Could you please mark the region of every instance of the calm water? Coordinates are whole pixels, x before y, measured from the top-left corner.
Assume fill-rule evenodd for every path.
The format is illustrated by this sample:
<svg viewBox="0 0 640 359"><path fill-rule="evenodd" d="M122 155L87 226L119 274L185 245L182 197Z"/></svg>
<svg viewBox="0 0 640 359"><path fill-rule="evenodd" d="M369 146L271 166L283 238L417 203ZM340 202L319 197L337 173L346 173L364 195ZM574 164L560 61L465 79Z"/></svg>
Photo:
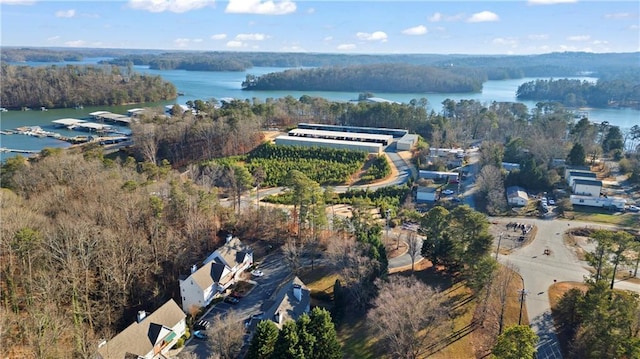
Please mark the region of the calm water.
<svg viewBox="0 0 640 359"><path fill-rule="evenodd" d="M320 97L335 101L348 101L358 98L358 92L290 91L242 91L241 84L247 74L259 75L284 70L283 68L273 68L265 67L249 69L245 72L209 72L174 70L153 70L143 66L135 66L136 71L162 76L166 80L172 82L183 95L172 101L144 105L160 106L176 103L184 104L189 100L206 100L214 98L261 99L284 97L290 95L296 98L306 95ZM407 103L412 99L427 98L429 108L439 112L445 99L459 100L464 99L473 99L487 104L496 101L516 102L515 94L518 86L525 82L533 80L533 77L515 80L493 81L486 82L481 93L468 93L430 94L419 93L409 94L375 93L376 96L399 102ZM0 129L5 130L25 126L39 126L48 131L52 131L71 136L83 134L79 132L54 129L50 121L62 118L87 118L90 112L101 110L124 114L129 109L142 106L137 104L127 106L103 107L86 107L82 109L53 109L46 111L12 111L0 113ZM640 123L640 111L628 109L591 109L589 113L589 119L594 122L606 121L624 129ZM68 143L49 138L38 138L16 134L11 135L0 135L0 147L16 149L39 150L45 147L69 147ZM535 101L521 101L530 109L535 107ZM16 155L12 153L0 153L0 160ZM99 59L86 59L83 63L87 64L96 63ZM25 63L32 66L51 65L39 63ZM594 78L585 77L580 79L595 81Z"/></svg>

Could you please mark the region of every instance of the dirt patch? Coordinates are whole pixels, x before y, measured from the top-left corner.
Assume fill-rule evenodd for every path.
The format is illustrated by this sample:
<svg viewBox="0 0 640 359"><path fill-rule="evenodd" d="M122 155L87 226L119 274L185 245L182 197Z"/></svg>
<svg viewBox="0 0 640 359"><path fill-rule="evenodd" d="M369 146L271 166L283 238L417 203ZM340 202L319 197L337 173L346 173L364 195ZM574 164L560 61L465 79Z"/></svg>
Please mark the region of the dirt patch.
<svg viewBox="0 0 640 359"><path fill-rule="evenodd" d="M389 259L398 257L406 253L407 251L407 245L406 243L401 241L399 244L389 243L386 247L387 256Z"/></svg>
<svg viewBox="0 0 640 359"><path fill-rule="evenodd" d="M265 141L273 141L276 137L285 133L278 131L264 131L262 132Z"/></svg>

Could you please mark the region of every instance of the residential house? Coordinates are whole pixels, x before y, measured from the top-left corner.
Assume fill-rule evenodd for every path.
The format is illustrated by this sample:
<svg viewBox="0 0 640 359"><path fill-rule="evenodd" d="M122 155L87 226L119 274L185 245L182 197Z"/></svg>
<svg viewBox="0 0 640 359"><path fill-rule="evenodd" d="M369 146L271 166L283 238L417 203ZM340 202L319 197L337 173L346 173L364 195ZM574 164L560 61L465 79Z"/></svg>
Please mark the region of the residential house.
<svg viewBox="0 0 640 359"><path fill-rule="evenodd" d="M96 359L163 359L167 353L185 333L186 329L185 314L172 298L148 316L144 311L139 312L136 321L114 337L100 345L95 356Z"/></svg>
<svg viewBox="0 0 640 359"><path fill-rule="evenodd" d="M595 198L600 197L602 186L602 181L597 180L585 179L574 179L573 184L572 191L574 195L579 195L595 197Z"/></svg>
<svg viewBox="0 0 640 359"><path fill-rule="evenodd" d="M219 293L223 292L233 284L235 283L241 273L246 269L253 264L253 251L247 246L241 243L240 239L233 237L228 237L226 243L207 257L200 268L194 265L189 276L184 276L179 279L181 298L182 296L182 307L185 312L189 313L194 310L207 306Z"/></svg>
<svg viewBox="0 0 640 359"><path fill-rule="evenodd" d="M614 197L598 197L579 195L571 195L570 200L573 205L578 205L596 207L620 210L624 210L627 201L625 199Z"/></svg>
<svg viewBox="0 0 640 359"><path fill-rule="evenodd" d="M516 170L520 170L520 164L518 163L502 162L502 168L508 172L510 172Z"/></svg>
<svg viewBox="0 0 640 359"><path fill-rule="evenodd" d="M507 199L509 204L513 206L526 206L529 200L528 196L526 192L523 188L516 186L512 186L507 188Z"/></svg>
<svg viewBox="0 0 640 359"><path fill-rule="evenodd" d="M566 166L564 172L564 177L568 184L571 170L572 171L591 172L591 170L590 166L577 166L573 165L575 166Z"/></svg>
<svg viewBox="0 0 640 359"><path fill-rule="evenodd" d="M448 172L436 171L420 170L419 173L419 178L428 179L439 180L446 179L446 183L450 180L458 180L460 176L458 172Z"/></svg>
<svg viewBox="0 0 640 359"><path fill-rule="evenodd" d="M432 187L420 186L422 187L418 187L416 195L416 201L419 202L435 202L438 198L438 191L437 193L438 188L436 187Z"/></svg>
<svg viewBox="0 0 640 359"><path fill-rule="evenodd" d="M567 184L568 182L569 187L573 187L575 179L595 180L598 178L597 177L596 173L589 171L569 171L569 175L567 179Z"/></svg>
<svg viewBox="0 0 640 359"><path fill-rule="evenodd" d="M310 291L298 277L294 277L280 286L272 300L263 303L264 312L249 323L250 330L254 329L258 322L262 320L272 320L279 329L284 323L290 320L296 320L305 313L310 312Z"/></svg>

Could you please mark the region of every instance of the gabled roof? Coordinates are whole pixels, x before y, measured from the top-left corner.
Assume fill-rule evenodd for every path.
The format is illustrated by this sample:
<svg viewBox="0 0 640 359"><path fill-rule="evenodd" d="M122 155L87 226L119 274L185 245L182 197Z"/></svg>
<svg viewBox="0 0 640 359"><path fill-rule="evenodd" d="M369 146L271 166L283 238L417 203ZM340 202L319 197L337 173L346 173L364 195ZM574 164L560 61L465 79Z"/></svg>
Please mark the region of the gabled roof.
<svg viewBox="0 0 640 359"><path fill-rule="evenodd" d="M526 192L523 188L516 186L512 186L507 188L507 197L510 198L514 198L519 197L528 200L528 196Z"/></svg>
<svg viewBox="0 0 640 359"><path fill-rule="evenodd" d="M212 274L212 266L215 262L209 262L198 269L190 275L191 280L192 280L203 290L211 286L214 282ZM185 280L189 280L189 276L188 278Z"/></svg>
<svg viewBox="0 0 640 359"><path fill-rule="evenodd" d="M146 355L153 350L154 346L165 339L168 341L172 333L171 329L182 320L184 320L186 315L172 298L155 311L147 316L141 322L135 322L129 326L110 340L104 345L98 349L98 353L101 358L108 359L121 359ZM175 333L175 335L181 335L184 333Z"/></svg>
<svg viewBox="0 0 640 359"><path fill-rule="evenodd" d="M275 323L279 326L289 320L295 320L307 311L310 305L310 291L298 277L294 277L283 285L276 293L273 303L264 313L263 319L267 319L274 320L275 315L279 313L281 316L281 323ZM301 293L300 301L294 294L294 287L299 286Z"/></svg>
<svg viewBox="0 0 640 359"><path fill-rule="evenodd" d="M222 263L232 268L237 265L243 263L246 254L251 252L250 248L242 243L236 236L226 243L211 254L205 261L205 263L212 261L217 257L222 258Z"/></svg>

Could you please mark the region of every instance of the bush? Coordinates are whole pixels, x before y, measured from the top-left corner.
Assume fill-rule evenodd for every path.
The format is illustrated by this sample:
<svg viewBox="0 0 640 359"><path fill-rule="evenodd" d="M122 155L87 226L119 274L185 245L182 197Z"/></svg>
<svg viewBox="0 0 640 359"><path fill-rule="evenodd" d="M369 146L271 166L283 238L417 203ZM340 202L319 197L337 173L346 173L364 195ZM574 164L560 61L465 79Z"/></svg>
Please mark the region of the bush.
<svg viewBox="0 0 640 359"><path fill-rule="evenodd" d="M185 340L184 335L183 337L179 338L175 345L174 345L173 349L178 349L183 347L185 342Z"/></svg>

